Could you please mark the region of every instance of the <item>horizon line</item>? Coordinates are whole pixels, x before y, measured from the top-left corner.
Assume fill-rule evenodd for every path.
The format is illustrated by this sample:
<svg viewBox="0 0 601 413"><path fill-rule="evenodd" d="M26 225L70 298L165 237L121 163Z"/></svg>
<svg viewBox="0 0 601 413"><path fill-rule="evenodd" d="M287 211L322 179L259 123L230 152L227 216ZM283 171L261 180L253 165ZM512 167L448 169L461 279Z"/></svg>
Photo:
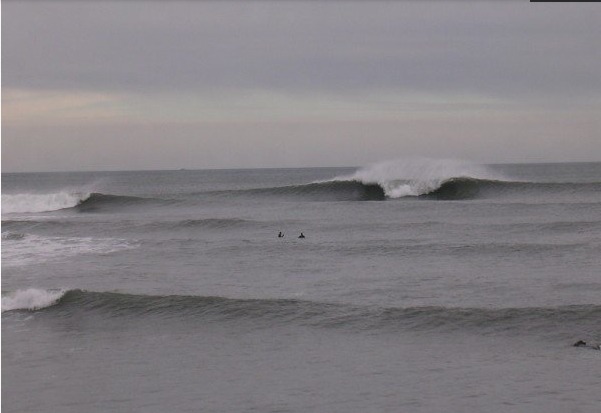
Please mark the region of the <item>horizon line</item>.
<svg viewBox="0 0 601 413"><path fill-rule="evenodd" d="M273 170L278 169L282 170L287 169L331 169L354 168L359 168L373 164L375 163L366 163L365 165L359 166L315 166L269 167L234 167L212 168L199 168L195 167L189 168L184 167L180 168L148 169L109 169L87 170L57 170L45 171L41 170L35 171L1 171L1 175L8 174L25 174L48 173L77 173L122 172L180 172L203 171L251 170ZM564 164L574 164L601 163L601 159L596 161L546 161L524 162L497 162L493 163L475 162L475 164L491 166L504 165L541 165Z"/></svg>

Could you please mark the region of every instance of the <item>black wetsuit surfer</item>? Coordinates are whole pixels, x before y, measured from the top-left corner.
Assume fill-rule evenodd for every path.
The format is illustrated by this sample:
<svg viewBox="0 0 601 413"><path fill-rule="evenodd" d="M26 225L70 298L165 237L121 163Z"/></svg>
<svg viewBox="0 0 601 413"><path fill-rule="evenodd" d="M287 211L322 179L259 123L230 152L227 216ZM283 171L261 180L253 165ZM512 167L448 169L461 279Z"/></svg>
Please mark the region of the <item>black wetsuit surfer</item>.
<svg viewBox="0 0 601 413"><path fill-rule="evenodd" d="M601 350L601 345L594 345L588 344L584 341L582 340L580 340L573 344L574 347L583 347L590 348L596 350Z"/></svg>

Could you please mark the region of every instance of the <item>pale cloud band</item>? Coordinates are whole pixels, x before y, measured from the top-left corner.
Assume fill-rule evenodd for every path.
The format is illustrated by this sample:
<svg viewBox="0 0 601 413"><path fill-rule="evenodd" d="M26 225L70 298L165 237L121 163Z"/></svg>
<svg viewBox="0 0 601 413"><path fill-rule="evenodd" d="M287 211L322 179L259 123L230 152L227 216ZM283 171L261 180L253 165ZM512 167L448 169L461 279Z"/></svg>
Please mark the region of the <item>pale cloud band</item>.
<svg viewBox="0 0 601 413"><path fill-rule="evenodd" d="M601 153L601 130L598 118L601 107L601 10L588 4L530 4L523 2L281 2L31 1L4 1L3 6L3 170L123 169L136 168L355 165L398 156L467 157L482 161L598 160Z"/></svg>

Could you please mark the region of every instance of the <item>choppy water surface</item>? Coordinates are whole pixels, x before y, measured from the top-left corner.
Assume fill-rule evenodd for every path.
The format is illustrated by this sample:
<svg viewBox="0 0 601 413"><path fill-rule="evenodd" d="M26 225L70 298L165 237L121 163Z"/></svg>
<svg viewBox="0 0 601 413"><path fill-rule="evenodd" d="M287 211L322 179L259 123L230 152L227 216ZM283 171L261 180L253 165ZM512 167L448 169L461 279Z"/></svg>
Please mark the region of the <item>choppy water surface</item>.
<svg viewBox="0 0 601 413"><path fill-rule="evenodd" d="M601 341L601 164L474 165L459 161L391 161L363 168L8 174L2 175L2 399L5 412L239 411L282 412L448 411L479 412L595 411L601 403L599 389L601 352L591 348ZM579 339L587 341L589 347L571 347Z"/></svg>

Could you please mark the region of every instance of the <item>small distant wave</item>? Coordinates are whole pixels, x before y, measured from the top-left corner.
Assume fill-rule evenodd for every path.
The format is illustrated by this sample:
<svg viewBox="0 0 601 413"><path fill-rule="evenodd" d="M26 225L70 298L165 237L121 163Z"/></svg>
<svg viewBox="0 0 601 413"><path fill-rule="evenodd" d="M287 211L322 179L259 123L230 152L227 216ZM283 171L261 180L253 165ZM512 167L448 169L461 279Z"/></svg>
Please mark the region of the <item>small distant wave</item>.
<svg viewBox="0 0 601 413"><path fill-rule="evenodd" d="M66 291L62 290L44 290L32 288L22 290L18 290L11 293L3 294L1 308L2 312L14 310L25 310L34 311L49 307L55 304L65 295Z"/></svg>
<svg viewBox="0 0 601 413"><path fill-rule="evenodd" d="M574 328L589 328L597 325L601 314L601 305L576 305L547 308L502 308L498 309L478 308L412 307L372 307L325 303L290 299L235 299L222 297L170 295L166 296L153 296L107 292L94 292L79 290L70 290L66 292L33 290L18 291L8 297L10 301L3 301L2 310L41 311L50 317L77 317L82 312L92 312L111 319L128 318L138 320L149 317L158 317L164 319L176 319L181 322L228 322L253 323L257 326L269 326L280 323L326 328L339 328L357 331L372 330L452 331L472 331L481 334L494 334L514 331L520 333L536 331L547 333Z"/></svg>
<svg viewBox="0 0 601 413"><path fill-rule="evenodd" d="M46 212L75 207L75 206L88 199L91 195L90 193L68 192L60 192L48 194L2 194L2 213L27 213Z"/></svg>
<svg viewBox="0 0 601 413"><path fill-rule="evenodd" d="M208 218L204 219L189 219L178 221L165 221L149 224L148 227L159 230L176 230L193 229L197 228L202 229L233 229L250 227L263 224L259 222L236 218ZM272 223L266 223L267 226L271 227Z"/></svg>
<svg viewBox="0 0 601 413"><path fill-rule="evenodd" d="M130 235L132 230L137 233L172 231L207 230L231 230L249 228L273 228L273 222L267 221L259 221L236 218L202 218L196 219L145 221L138 222L131 219L120 223L118 231ZM6 220L2 221L2 225L7 231L2 232L2 240L18 241L27 237L27 233L45 231L60 231L60 233L77 233L88 224L91 231L101 230L103 224L91 223L85 223L67 218L63 219L28 219ZM113 235L116 231L110 231Z"/></svg>

